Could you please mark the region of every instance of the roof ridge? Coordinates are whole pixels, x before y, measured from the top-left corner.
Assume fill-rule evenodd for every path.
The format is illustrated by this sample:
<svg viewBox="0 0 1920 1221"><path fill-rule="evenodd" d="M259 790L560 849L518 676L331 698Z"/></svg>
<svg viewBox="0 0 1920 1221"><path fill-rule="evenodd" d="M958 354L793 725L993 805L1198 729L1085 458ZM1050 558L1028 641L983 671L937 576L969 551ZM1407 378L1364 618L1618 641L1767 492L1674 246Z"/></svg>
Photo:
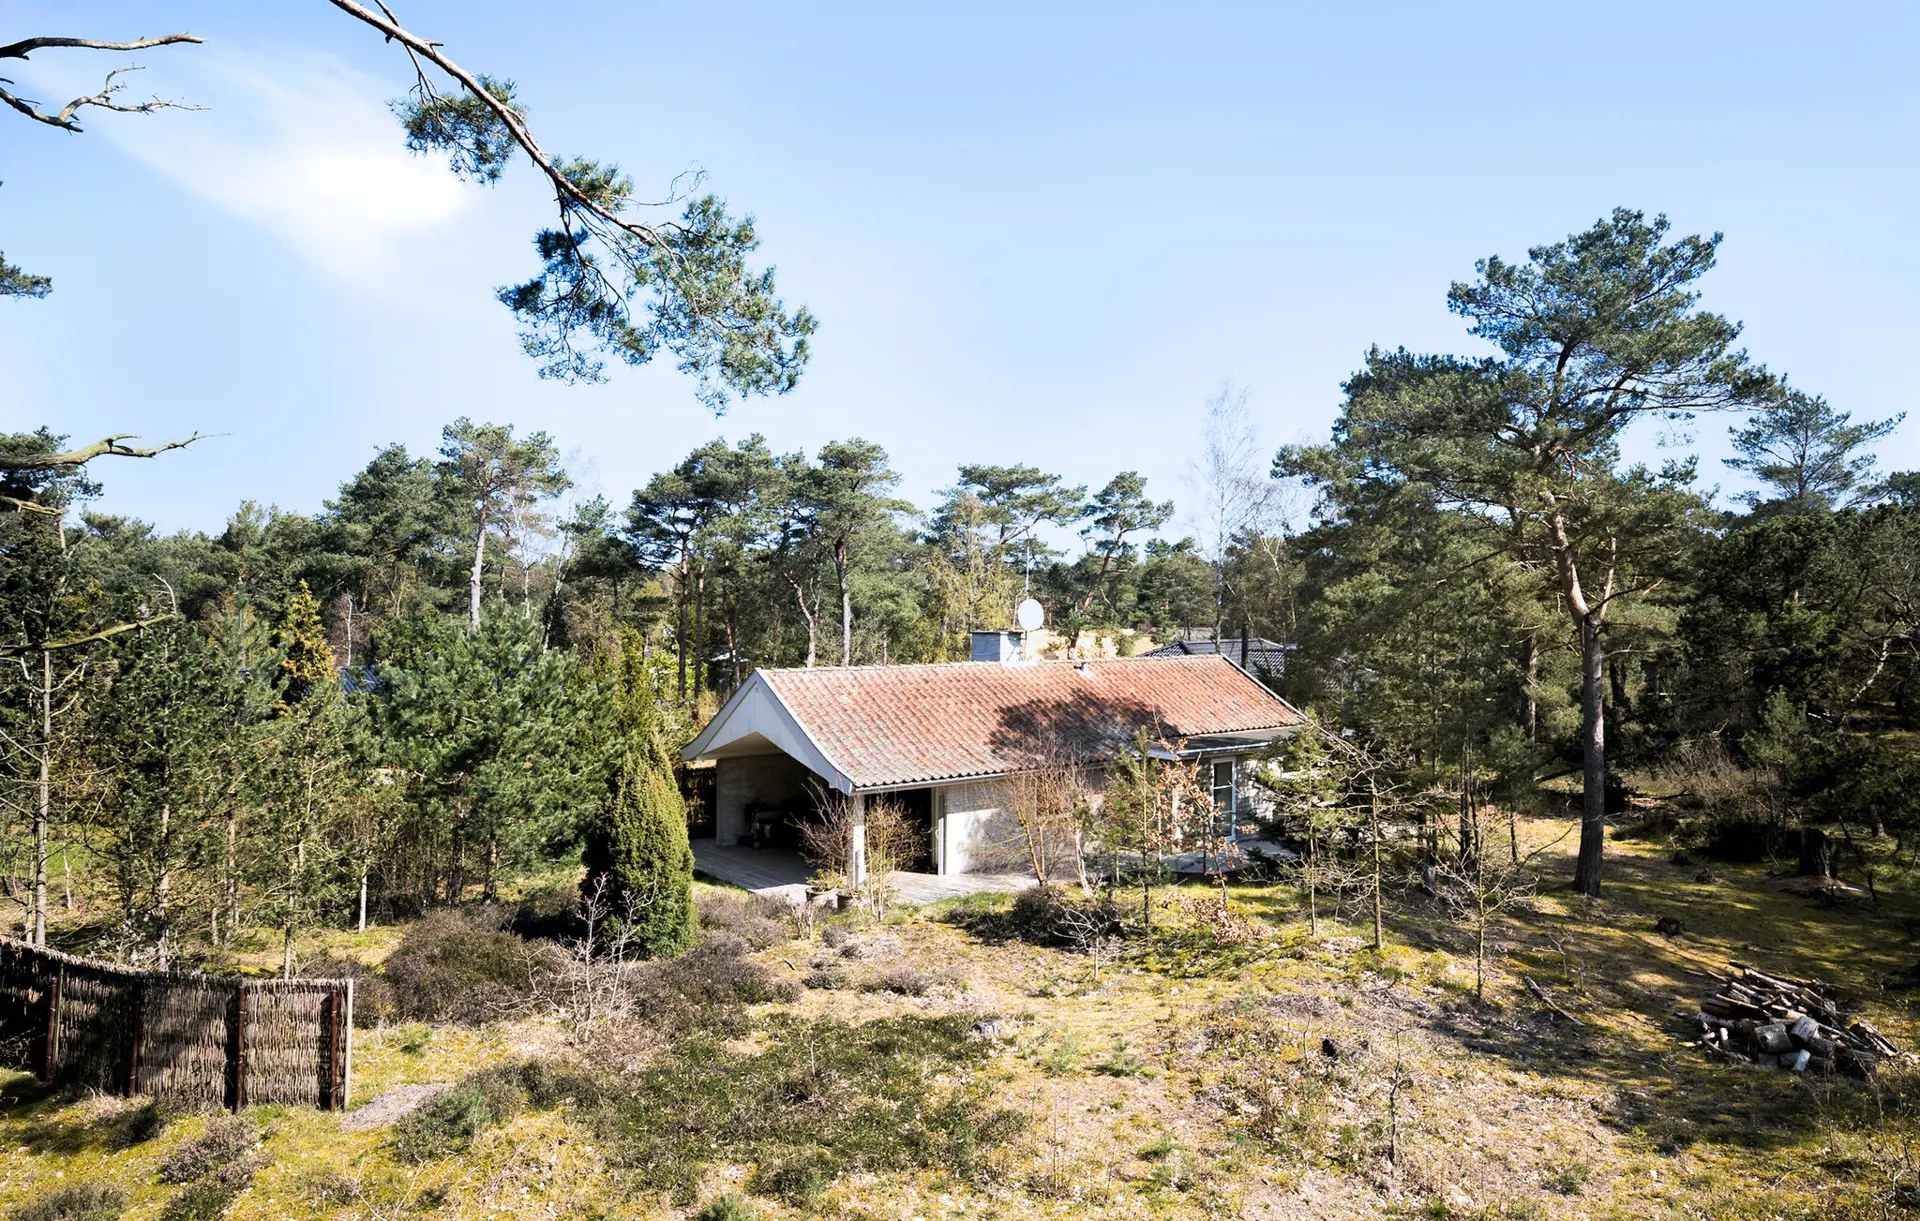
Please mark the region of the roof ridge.
<svg viewBox="0 0 1920 1221"><path fill-rule="evenodd" d="M967 660L936 662L898 663L873 663L845 666L830 665L783 667L762 667L755 669L755 674L805 674L946 669L960 667L991 669L1018 669L1043 666L1093 664L1097 665L1121 662L1157 662L1200 660L1220 656L1214 653L1173 656L1155 656L1144 653L1126 657L1071 659L1043 658L1025 662L1007 663Z"/></svg>

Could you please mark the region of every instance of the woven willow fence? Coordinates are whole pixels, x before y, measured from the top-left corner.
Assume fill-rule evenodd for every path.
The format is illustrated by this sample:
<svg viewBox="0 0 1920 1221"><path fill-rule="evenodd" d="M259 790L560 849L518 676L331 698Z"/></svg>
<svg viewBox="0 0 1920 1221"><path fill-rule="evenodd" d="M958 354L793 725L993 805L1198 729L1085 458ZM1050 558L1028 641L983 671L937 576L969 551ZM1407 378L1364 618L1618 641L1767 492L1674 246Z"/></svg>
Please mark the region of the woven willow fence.
<svg viewBox="0 0 1920 1221"><path fill-rule="evenodd" d="M115 1094L164 1096L231 1107L273 1102L343 1110L350 1096L353 988L350 980L261 980L136 970L0 939L0 1057L41 1078Z"/></svg>

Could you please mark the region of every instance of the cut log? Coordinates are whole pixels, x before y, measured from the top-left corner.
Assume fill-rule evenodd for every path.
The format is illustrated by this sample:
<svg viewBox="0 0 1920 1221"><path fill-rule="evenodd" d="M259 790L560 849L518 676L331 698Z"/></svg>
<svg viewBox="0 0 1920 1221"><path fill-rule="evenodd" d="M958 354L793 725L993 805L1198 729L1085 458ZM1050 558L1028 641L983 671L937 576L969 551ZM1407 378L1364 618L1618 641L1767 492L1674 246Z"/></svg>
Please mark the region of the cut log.
<svg viewBox="0 0 1920 1221"><path fill-rule="evenodd" d="M1778 1055L1795 1049L1793 1041L1785 1025L1781 1023L1770 1023L1755 1028L1754 1033L1759 1049L1763 1054Z"/></svg>

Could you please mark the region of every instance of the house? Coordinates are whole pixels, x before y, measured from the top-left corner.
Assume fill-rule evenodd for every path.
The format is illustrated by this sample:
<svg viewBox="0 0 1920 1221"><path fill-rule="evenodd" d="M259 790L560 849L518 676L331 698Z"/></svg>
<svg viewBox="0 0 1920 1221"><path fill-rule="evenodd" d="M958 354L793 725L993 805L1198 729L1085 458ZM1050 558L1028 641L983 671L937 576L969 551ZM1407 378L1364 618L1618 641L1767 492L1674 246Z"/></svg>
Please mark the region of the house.
<svg viewBox="0 0 1920 1221"><path fill-rule="evenodd" d="M1200 762L1222 808L1245 813L1252 795L1246 757L1305 724L1297 711L1225 656L1205 655L1066 661L1024 660L1015 633L978 633L972 662L760 670L747 679L683 754L688 761L712 761L715 844L793 847L794 826L817 813L820 799L833 792L851 799L857 823L869 801L882 796L898 804L918 830L923 850L910 870L951 875L1006 865L993 850L1010 842L1018 829L1009 810L1010 778L1059 759L1096 767L1112 759L1143 730L1174 756ZM864 876L864 848L857 835L848 874Z"/></svg>

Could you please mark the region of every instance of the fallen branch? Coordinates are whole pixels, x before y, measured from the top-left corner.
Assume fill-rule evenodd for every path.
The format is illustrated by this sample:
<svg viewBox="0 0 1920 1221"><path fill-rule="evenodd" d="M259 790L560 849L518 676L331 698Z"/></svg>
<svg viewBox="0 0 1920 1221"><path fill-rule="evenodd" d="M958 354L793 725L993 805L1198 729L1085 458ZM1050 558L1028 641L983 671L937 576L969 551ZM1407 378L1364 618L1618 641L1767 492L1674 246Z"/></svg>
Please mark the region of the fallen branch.
<svg viewBox="0 0 1920 1221"><path fill-rule="evenodd" d="M1583 1022L1554 1002L1545 989L1530 977L1523 977L1523 981L1528 989L1550 1013L1576 1026L1584 1026Z"/></svg>

